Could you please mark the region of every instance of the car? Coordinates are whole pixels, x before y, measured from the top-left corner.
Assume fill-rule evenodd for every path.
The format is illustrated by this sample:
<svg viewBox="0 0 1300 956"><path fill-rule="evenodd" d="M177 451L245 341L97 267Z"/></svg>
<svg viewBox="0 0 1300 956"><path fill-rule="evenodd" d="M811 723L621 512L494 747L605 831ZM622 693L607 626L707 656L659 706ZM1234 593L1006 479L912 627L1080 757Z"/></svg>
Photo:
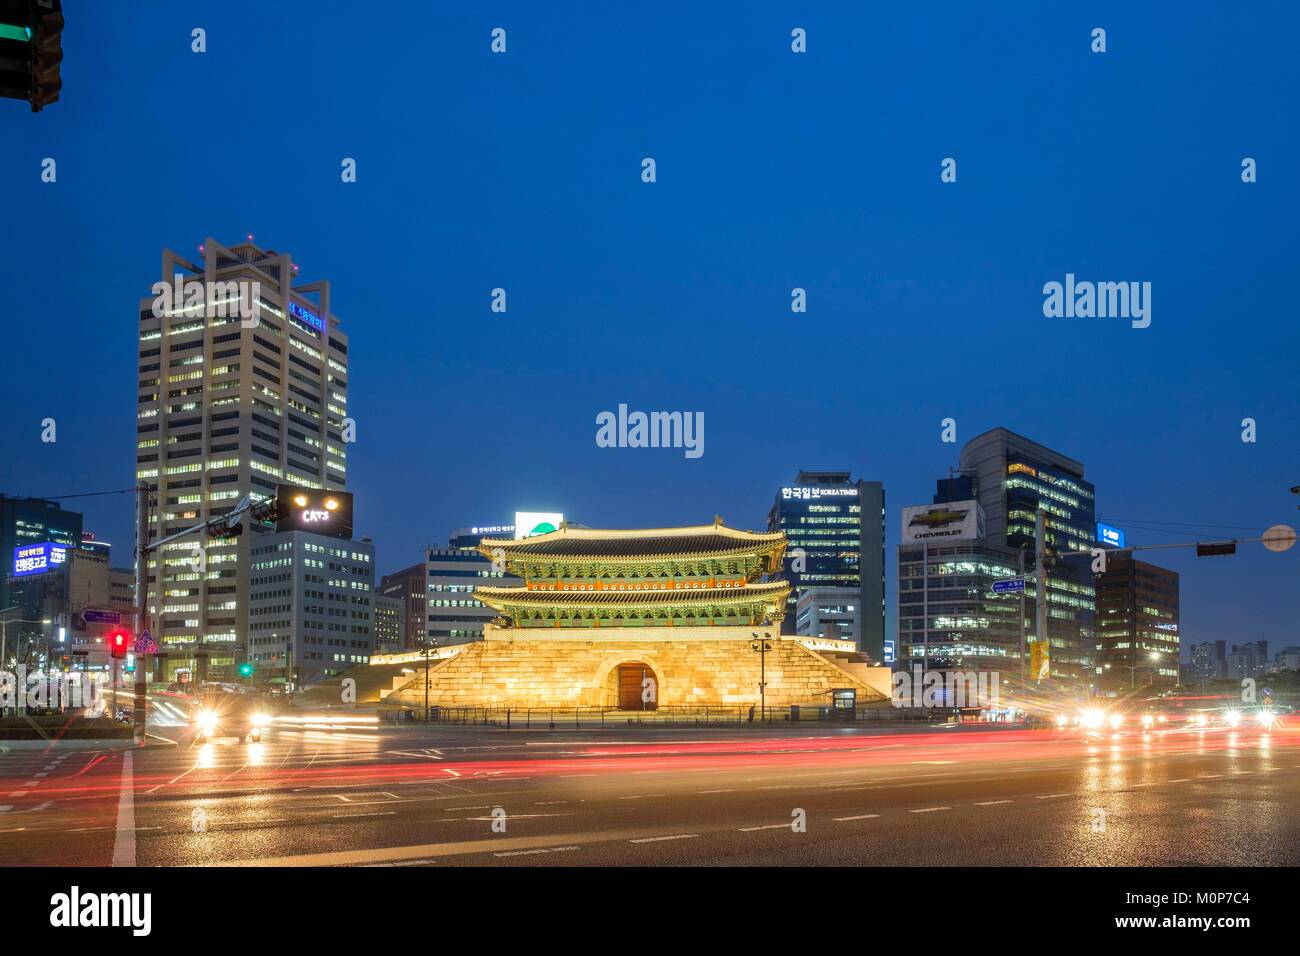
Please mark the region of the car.
<svg viewBox="0 0 1300 956"><path fill-rule="evenodd" d="M210 740L220 737L235 736L240 744L248 740L260 742L264 728L272 721L270 710L258 695L221 693L205 695L197 704L193 720L198 740Z"/></svg>

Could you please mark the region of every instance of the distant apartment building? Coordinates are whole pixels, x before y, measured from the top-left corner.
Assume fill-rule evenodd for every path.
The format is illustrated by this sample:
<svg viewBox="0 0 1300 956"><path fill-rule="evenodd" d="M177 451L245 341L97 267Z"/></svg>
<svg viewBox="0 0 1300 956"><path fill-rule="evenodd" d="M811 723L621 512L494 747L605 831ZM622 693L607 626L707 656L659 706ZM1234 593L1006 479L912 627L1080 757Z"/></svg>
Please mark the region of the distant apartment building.
<svg viewBox="0 0 1300 956"><path fill-rule="evenodd" d="M1275 659L1274 666L1274 670L1300 670L1300 647L1294 646L1289 646L1279 651Z"/></svg>
<svg viewBox="0 0 1300 956"><path fill-rule="evenodd" d="M329 282L299 283L292 255L259 246L250 240L227 247L207 238L193 261L171 250L163 250L160 279L138 308L136 479L157 488L147 536L153 540L231 511L246 495L257 501L273 497L278 483L339 491L347 485L348 341L332 311ZM195 659L230 670L250 652L249 550L260 547L262 527L254 524L244 535L206 540L193 537L170 543L151 556L148 567L150 627L164 654L163 676Z"/></svg>
<svg viewBox="0 0 1300 956"><path fill-rule="evenodd" d="M1192 681L1198 683L1206 683L1228 677L1228 667L1226 643L1220 640L1195 644L1191 649L1191 660L1189 670L1189 676Z"/></svg>
<svg viewBox="0 0 1300 956"><path fill-rule="evenodd" d="M1228 676L1234 679L1253 678L1261 677L1270 670L1267 640L1261 640L1234 646L1227 656L1227 666Z"/></svg>

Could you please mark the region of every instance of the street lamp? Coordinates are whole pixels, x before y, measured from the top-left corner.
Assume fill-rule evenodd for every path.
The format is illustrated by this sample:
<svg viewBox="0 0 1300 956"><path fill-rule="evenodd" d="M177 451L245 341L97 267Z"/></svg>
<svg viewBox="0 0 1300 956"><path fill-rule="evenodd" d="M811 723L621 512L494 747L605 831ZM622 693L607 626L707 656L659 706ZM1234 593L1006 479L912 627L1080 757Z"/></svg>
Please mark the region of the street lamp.
<svg viewBox="0 0 1300 956"><path fill-rule="evenodd" d="M1151 651L1150 658L1152 665L1143 665L1140 664L1128 665L1121 664L1117 666L1130 670L1131 676L1131 689L1135 689L1135 678L1136 670L1141 669L1146 670L1151 678L1151 683L1154 684L1154 663L1159 661L1161 656L1161 651ZM1105 666L1108 670L1112 665L1108 663Z"/></svg>
<svg viewBox="0 0 1300 956"><path fill-rule="evenodd" d="M423 645L425 661L425 687L424 702L425 720L426 724L431 722L430 708L429 704L430 682L430 656L432 648L437 644L436 638L426 637L419 642Z"/></svg>
<svg viewBox="0 0 1300 956"><path fill-rule="evenodd" d="M751 644L751 650L760 654L760 681L759 685L761 706L761 720L766 721L765 694L766 685L765 672L765 654L772 649L767 638L771 636L765 633L761 639L757 632L752 632L753 640Z"/></svg>

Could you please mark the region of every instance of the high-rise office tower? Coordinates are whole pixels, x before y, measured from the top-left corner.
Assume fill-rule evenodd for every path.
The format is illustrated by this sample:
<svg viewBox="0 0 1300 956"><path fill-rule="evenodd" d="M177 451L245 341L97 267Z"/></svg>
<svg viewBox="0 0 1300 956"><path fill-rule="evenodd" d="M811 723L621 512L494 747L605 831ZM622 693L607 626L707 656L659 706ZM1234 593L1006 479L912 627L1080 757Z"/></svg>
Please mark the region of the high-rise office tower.
<svg viewBox="0 0 1300 956"><path fill-rule="evenodd" d="M781 576L793 585L782 626L783 633L796 633L799 625L798 598L810 589L820 589L810 600L826 607L844 608L844 613L828 612L835 619L835 634L852 640L876 662L883 660L885 633L884 491L882 482L853 481L849 471L799 471L793 484L779 490L768 519L768 530L785 532L788 542ZM803 617L811 628L821 617L808 611Z"/></svg>
<svg viewBox="0 0 1300 956"><path fill-rule="evenodd" d="M987 539L1027 551L1026 570L1032 572L1034 565L1036 519L1040 509L1045 512L1045 540L1048 550L1058 555L1076 553L1074 557L1057 557L1047 572L1047 633L1051 678L1082 692L1096 683L1094 622L1095 596L1088 550L1094 546L1096 531L1094 486L1084 478L1084 464L1004 428L995 428L970 440L960 453L960 474L973 478L976 497L985 515ZM1036 583L1027 581L1026 589L1036 597Z"/></svg>
<svg viewBox="0 0 1300 956"><path fill-rule="evenodd" d="M229 511L246 495L258 501L273 496L278 482L332 490L346 487L347 445L353 426L347 407L348 342L330 308L329 282L298 283L291 255L257 246L250 240L227 248L207 238L195 262L164 249L160 280L139 306L137 478L155 487L157 505L151 516L150 541ZM164 546L149 559L149 608L152 631L166 657L165 672L191 666L231 667L247 655L249 541L261 530L255 526L242 536L204 541L194 536Z"/></svg>
<svg viewBox="0 0 1300 956"><path fill-rule="evenodd" d="M1138 687L1172 687L1178 683L1180 654L1179 575L1175 572L1134 558L1131 552L1112 551L1107 554L1106 571L1095 575L1097 659L1102 692L1120 696Z"/></svg>

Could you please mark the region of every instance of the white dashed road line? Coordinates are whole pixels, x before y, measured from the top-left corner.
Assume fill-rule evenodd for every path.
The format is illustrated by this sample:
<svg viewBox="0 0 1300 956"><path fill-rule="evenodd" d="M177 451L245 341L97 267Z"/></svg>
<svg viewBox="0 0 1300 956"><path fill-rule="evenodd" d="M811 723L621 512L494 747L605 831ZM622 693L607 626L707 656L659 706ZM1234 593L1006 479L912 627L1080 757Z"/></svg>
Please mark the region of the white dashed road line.
<svg viewBox="0 0 1300 956"><path fill-rule="evenodd" d="M864 814L862 815L851 816L839 818L832 818L836 822L843 822L877 818L881 815L877 814Z"/></svg>
<svg viewBox="0 0 1300 956"><path fill-rule="evenodd" d="M1013 801L1009 799L1001 799L1003 800L984 801L975 803L976 806L988 806L1002 804L1012 803Z"/></svg>
<svg viewBox="0 0 1300 956"><path fill-rule="evenodd" d="M646 838L634 839L627 841L634 844L638 844L696 838L700 835L697 834L680 834L676 835L664 836Z"/></svg>
<svg viewBox="0 0 1300 956"><path fill-rule="evenodd" d="M938 807L934 807L918 809L913 809L908 812L912 813L925 813L943 811L951 809L949 806L939 806Z"/></svg>

